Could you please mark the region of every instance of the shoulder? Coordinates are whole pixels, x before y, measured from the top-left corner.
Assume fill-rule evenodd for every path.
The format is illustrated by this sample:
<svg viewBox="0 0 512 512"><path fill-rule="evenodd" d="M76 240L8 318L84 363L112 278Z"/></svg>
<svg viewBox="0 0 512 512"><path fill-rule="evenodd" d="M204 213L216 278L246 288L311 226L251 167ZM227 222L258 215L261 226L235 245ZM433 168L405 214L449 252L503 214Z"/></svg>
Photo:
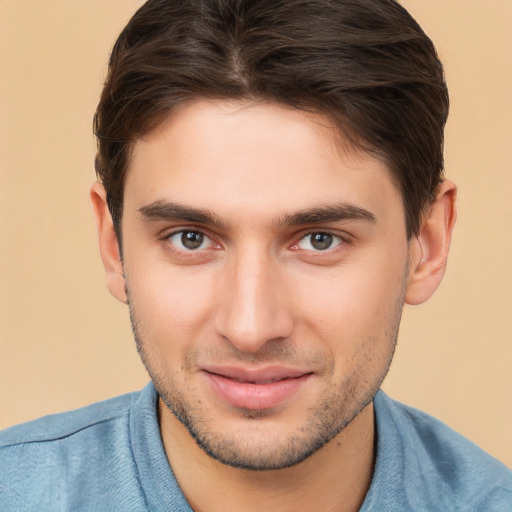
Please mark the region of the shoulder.
<svg viewBox="0 0 512 512"><path fill-rule="evenodd" d="M92 429L103 423L115 421L128 415L132 401L137 399L138 393L130 393L92 404L75 410L50 415L28 422L10 427L0 432L0 449L15 445L30 443L45 443L71 437L82 431Z"/></svg>
<svg viewBox="0 0 512 512"><path fill-rule="evenodd" d="M402 490L408 501L428 504L429 508L435 504L445 510L483 510L501 512L512 510L512 471L503 464L485 452L468 439L459 434L442 422L423 412L393 400L380 391L375 399L375 406L378 435L394 446L393 451L400 454L401 460L403 485ZM390 457L384 446L382 450Z"/></svg>
<svg viewBox="0 0 512 512"><path fill-rule="evenodd" d="M23 424L11 427L0 433L0 494L2 498L2 510L10 511L57 510L144 509L144 497L138 481L138 475L132 449L133 441L130 431L131 412L134 403L138 401L140 393L131 393L97 403L72 411L48 416Z"/></svg>

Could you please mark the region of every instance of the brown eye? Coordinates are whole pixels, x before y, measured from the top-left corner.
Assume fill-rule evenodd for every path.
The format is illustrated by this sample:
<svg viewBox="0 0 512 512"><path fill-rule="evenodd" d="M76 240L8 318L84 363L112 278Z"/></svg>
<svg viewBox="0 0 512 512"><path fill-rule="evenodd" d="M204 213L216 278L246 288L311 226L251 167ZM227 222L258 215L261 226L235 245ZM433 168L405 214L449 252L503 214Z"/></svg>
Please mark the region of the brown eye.
<svg viewBox="0 0 512 512"><path fill-rule="evenodd" d="M311 244L315 249L320 250L325 250L329 248L333 243L333 239L332 235L325 233L316 233L311 236Z"/></svg>
<svg viewBox="0 0 512 512"><path fill-rule="evenodd" d="M311 233L302 238L297 245L301 249L305 250L320 251L324 251L333 248L337 246L341 243L341 238L331 233L325 232L314 232L316 233Z"/></svg>
<svg viewBox="0 0 512 512"><path fill-rule="evenodd" d="M170 243L174 245L178 249L182 251L192 251L209 248L212 244L212 241L201 232L189 230L183 230L178 232L173 233L169 238Z"/></svg>
<svg viewBox="0 0 512 512"><path fill-rule="evenodd" d="M189 231L187 232L183 232L181 236L181 241L184 247L191 250L198 249L202 245L204 240L204 236L200 233Z"/></svg>

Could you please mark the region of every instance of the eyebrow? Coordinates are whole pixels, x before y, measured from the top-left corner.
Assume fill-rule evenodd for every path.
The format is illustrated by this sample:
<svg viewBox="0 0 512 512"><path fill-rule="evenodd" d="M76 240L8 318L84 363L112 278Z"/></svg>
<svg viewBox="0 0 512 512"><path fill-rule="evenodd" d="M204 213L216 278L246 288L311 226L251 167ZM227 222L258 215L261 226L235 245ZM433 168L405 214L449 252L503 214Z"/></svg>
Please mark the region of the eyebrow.
<svg viewBox="0 0 512 512"><path fill-rule="evenodd" d="M340 221L351 220L361 220L373 223L376 223L376 218L374 214L366 209L345 203L339 203L339 204L316 207L285 216L279 219L277 223L278 226L292 226L312 224L317 224Z"/></svg>
<svg viewBox="0 0 512 512"><path fill-rule="evenodd" d="M146 220L184 221L213 226L220 228L226 228L226 223L219 218L216 214L206 209L195 208L182 205L178 203L174 203L161 200L158 200L150 204L142 207L138 210Z"/></svg>
<svg viewBox="0 0 512 512"><path fill-rule="evenodd" d="M279 227L305 225L350 220L362 220L376 224L376 216L368 210L346 203L338 204L315 207L280 217L274 224ZM228 225L219 216L207 209L196 208L162 200L158 200L150 204L142 207L138 210L146 220L184 221L227 229Z"/></svg>

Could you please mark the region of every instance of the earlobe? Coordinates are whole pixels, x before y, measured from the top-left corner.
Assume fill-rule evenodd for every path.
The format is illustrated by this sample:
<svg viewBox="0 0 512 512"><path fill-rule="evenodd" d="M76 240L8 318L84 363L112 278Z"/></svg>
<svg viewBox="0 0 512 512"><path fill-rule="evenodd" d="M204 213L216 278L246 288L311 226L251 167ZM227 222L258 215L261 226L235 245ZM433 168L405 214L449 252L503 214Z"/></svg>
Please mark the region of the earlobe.
<svg viewBox="0 0 512 512"><path fill-rule="evenodd" d="M125 303L127 302L125 282L123 267L119 246L111 215L107 205L105 189L102 184L95 182L91 188L90 195L93 214L97 230L100 253L107 276L107 283L110 293L121 302Z"/></svg>
<svg viewBox="0 0 512 512"><path fill-rule="evenodd" d="M405 302L412 305L423 303L431 297L441 282L445 271L452 233L456 218L456 185L452 182L446 179L441 185L435 200L430 206L424 217L419 235L411 243L409 265L409 272Z"/></svg>

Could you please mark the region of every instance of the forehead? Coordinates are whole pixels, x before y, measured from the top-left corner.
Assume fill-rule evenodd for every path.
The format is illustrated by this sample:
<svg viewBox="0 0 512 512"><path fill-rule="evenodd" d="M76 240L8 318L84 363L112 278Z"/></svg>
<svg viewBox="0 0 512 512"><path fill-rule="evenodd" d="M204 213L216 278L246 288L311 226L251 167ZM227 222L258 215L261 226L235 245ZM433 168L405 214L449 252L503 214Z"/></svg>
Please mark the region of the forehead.
<svg viewBox="0 0 512 512"><path fill-rule="evenodd" d="M135 143L127 174L125 188L125 209L137 209L154 201L173 201L207 208L221 215L242 217L246 211L248 215L280 215L317 205L345 202L370 210L380 207L383 199L401 208L400 195L386 166L370 155L349 147L327 117L267 103L198 100L181 107L173 113L153 131Z"/></svg>

